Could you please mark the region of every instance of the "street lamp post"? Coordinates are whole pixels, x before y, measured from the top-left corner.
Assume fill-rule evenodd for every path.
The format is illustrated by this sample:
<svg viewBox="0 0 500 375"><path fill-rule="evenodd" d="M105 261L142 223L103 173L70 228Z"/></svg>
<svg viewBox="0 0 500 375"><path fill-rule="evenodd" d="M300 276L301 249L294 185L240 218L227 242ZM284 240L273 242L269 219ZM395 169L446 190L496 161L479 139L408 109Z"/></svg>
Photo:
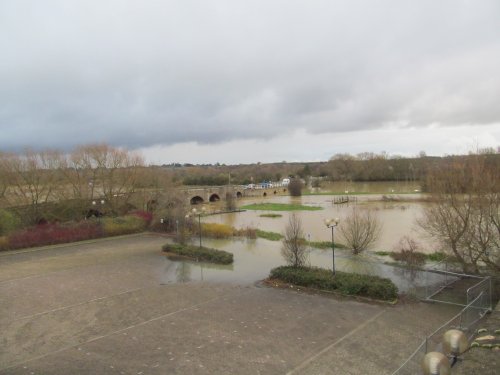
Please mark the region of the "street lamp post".
<svg viewBox="0 0 500 375"><path fill-rule="evenodd" d="M194 215L198 215L199 229L199 246L201 249L202 245L202 234L201 219L202 213L203 215L205 211L205 207L202 207L200 211L199 211L195 208L192 209L193 216Z"/></svg>
<svg viewBox="0 0 500 375"><path fill-rule="evenodd" d="M336 270L335 272L335 251L334 232L334 228L339 225L339 220L340 219L337 218L333 219L325 219L325 224L327 228L331 228L332 238L332 272L335 277Z"/></svg>

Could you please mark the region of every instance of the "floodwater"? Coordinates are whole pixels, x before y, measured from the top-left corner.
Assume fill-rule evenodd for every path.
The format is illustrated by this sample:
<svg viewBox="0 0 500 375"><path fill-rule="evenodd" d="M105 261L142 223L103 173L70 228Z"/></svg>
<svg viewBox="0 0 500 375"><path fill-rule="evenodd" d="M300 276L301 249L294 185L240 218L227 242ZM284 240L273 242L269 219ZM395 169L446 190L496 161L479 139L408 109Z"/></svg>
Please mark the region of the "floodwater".
<svg viewBox="0 0 500 375"><path fill-rule="evenodd" d="M268 277L271 269L286 264L281 254L281 242L262 239L220 240L203 239L203 246L220 249L233 253L235 262L231 265L219 265L200 262L179 260L173 261L165 257L161 267L160 278L163 284L182 282L200 281L234 283L242 285L251 284ZM437 278L441 276L422 272L412 272L402 268L381 263L378 259L366 254L354 256L345 250L335 250L335 270L364 274L369 274L389 278L397 285L400 292L413 292L416 288L429 282L428 277ZM310 249L308 263L312 266L332 269L332 250ZM194 243L198 243L195 238Z"/></svg>
<svg viewBox="0 0 500 375"><path fill-rule="evenodd" d="M347 204L333 204L334 196L326 195L304 196L300 197L278 196L255 198L245 198L238 201L239 206L254 203L287 203L321 207L319 211L294 211L301 219L306 239L310 241L331 241L331 230L325 226L324 219L339 218L340 222L350 213L353 208L364 210L372 210L383 224L380 238L371 250L395 250L398 243L403 236L411 236L422 245L420 251L431 252L437 250L432 242L417 229L416 220L421 215L425 203L419 202L420 194L405 194L403 200L387 202L381 201L381 195L366 195L356 196L356 202ZM224 240L202 239L204 246L223 250L233 253L235 262L231 265L218 265L186 261L173 261L165 258L161 274L162 283L199 281L226 282L241 284L249 284L266 278L272 268L285 264L281 251L281 241L271 241L263 239L230 239ZM412 271L383 263L383 259L370 251L354 256L347 250L335 249L335 268L341 271L375 275L390 278L398 287L401 292L412 292L422 285L437 282L440 276L426 272ZM225 224L238 228L252 227L267 231L283 233L292 212L287 211L277 212L283 216L273 219L259 216L272 211L249 211L204 216L201 221ZM332 270L332 250L310 249L308 264ZM336 241L342 242L340 235L335 230ZM208 209L215 207L211 204ZM192 240L197 244L197 239Z"/></svg>
<svg viewBox="0 0 500 375"><path fill-rule="evenodd" d="M331 230L324 225L324 219L339 218L340 222L350 213L355 205L357 209L370 210L379 218L382 225L381 234L378 241L374 244L370 250L375 251L394 251L403 236L409 236L422 245L419 251L429 253L437 250L435 244L416 226L416 221L421 215L425 203L416 200L421 196L417 194L411 195L403 195L404 201L381 202L381 195L364 195L356 196L357 202L346 204L333 204L334 196L324 195L305 196L299 197L279 196L256 198L246 198L238 201L240 206L253 203L290 203L321 207L323 210L311 211L295 211L296 215L301 219L306 239L313 241L331 241ZM238 228L250 227L273 232L284 233L291 211L275 212L283 216L278 218L259 217L264 213L268 213L272 211L257 211L249 210L244 212L221 214L204 217L202 221L226 224ZM334 234L337 242L343 242L336 228Z"/></svg>

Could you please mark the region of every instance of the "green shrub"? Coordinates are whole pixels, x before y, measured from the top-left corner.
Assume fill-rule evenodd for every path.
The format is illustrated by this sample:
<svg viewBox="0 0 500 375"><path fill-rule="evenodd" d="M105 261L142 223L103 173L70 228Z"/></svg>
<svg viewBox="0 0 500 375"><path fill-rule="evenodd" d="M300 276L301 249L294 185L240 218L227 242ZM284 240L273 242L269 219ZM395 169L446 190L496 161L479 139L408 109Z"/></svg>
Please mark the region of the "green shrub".
<svg viewBox="0 0 500 375"><path fill-rule="evenodd" d="M387 251L376 251L374 252L376 255L383 256L387 256L391 255L391 252Z"/></svg>
<svg viewBox="0 0 500 375"><path fill-rule="evenodd" d="M190 245L174 244L169 243L162 246L162 251L193 259L194 260L203 261L222 264L229 264L233 263L233 254L225 251Z"/></svg>
<svg viewBox="0 0 500 375"><path fill-rule="evenodd" d="M440 262L446 259L447 257L447 255L445 253L441 252L435 252L426 255L428 260L434 262Z"/></svg>
<svg viewBox="0 0 500 375"><path fill-rule="evenodd" d="M336 272L335 277L330 270L312 267L301 267L281 266L271 270L270 279L277 279L292 284L324 290L336 290L345 295L355 295L391 301L397 298L398 289L391 280L375 276L341 272Z"/></svg>
<svg viewBox="0 0 500 375"><path fill-rule="evenodd" d="M14 231L19 228L20 224L20 220L12 213L4 209L0 209L0 236L8 235L10 233Z"/></svg>

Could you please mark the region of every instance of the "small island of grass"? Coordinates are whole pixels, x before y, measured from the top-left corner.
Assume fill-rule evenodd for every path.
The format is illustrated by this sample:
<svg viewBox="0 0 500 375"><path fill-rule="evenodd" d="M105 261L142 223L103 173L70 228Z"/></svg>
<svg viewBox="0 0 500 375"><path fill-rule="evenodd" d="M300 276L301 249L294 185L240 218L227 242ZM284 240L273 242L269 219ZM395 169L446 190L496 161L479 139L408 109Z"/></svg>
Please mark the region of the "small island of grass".
<svg viewBox="0 0 500 375"><path fill-rule="evenodd" d="M272 218L276 218L284 216L280 214L270 213L265 213L267 214L263 214L259 215L259 217Z"/></svg>
<svg viewBox="0 0 500 375"><path fill-rule="evenodd" d="M314 206L308 206L297 204L272 203L261 203L259 204L253 204L242 206L241 209L252 210L275 211L311 211L322 210L322 207Z"/></svg>
<svg viewBox="0 0 500 375"><path fill-rule="evenodd" d="M283 237L283 235L279 233L257 229L256 232L256 236L259 238L268 239L266 240L275 241L280 241Z"/></svg>
<svg viewBox="0 0 500 375"><path fill-rule="evenodd" d="M225 251L203 247L196 246L183 244L174 244L168 243L162 246L163 252L167 253L167 255L171 254L175 256L189 259L198 261L202 261L220 264L229 264L233 263L233 254Z"/></svg>
<svg viewBox="0 0 500 375"><path fill-rule="evenodd" d="M393 301L397 299L398 295L398 289L390 279L375 276L341 272L337 271L334 277L331 270L313 267L304 267L282 266L271 270L269 278L270 281L275 280L299 286L327 291L335 291L345 295L366 297L378 300L389 301Z"/></svg>

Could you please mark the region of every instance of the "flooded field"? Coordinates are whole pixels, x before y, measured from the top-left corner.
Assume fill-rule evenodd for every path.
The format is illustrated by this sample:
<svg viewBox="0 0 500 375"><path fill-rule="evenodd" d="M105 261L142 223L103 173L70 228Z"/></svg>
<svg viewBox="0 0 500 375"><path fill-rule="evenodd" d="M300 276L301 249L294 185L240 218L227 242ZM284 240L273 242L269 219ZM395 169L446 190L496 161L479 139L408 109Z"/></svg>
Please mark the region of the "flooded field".
<svg viewBox="0 0 500 375"><path fill-rule="evenodd" d="M372 252L381 250L390 251L395 250L400 239L404 236L411 236L422 245L421 251L432 252L437 250L431 240L418 230L415 220L421 215L425 203L419 202L420 194L405 194L404 199L386 202L381 200L381 194L358 195L355 202L346 204L334 204L332 195L315 195L298 197L280 196L256 198L245 198L238 201L240 206L255 203L286 203L322 207L319 211L295 211L302 221L306 239L310 241L331 241L331 230L325 226L324 219L339 218L341 223L353 208L364 210L373 210L383 225L380 238L371 250L355 257L347 250L336 249L335 259L336 269L342 271L376 275L389 278L396 284L401 292L406 292L431 280L423 280L424 273L410 272L399 267L383 264L383 259ZM202 245L228 251L234 254L234 264L226 266L184 261L172 261L165 258L161 273L161 282L166 284L179 282L202 281L241 283L252 283L267 277L272 268L286 264L281 255L281 242L262 239L218 240L204 238ZM248 210L243 212L210 215L203 218L204 222L220 223L239 228L251 227L267 231L283 233L291 213L287 211L280 211L281 217L273 218L259 216L270 211L258 211ZM310 248L309 265L332 269L332 250L323 250ZM342 242L340 234L336 231L336 241Z"/></svg>
<svg viewBox="0 0 500 375"><path fill-rule="evenodd" d="M317 195L297 197L284 196L264 198L246 198L238 201L239 206L254 203L290 203L321 207L323 210L313 211L295 211L302 221L306 238L311 241L331 241L331 231L324 225L324 219L339 218L340 222L351 212L354 204L359 209L369 209L375 211L383 226L380 238L371 250L376 251L392 251L403 236L411 236L422 245L421 252L432 252L436 250L434 243L417 228L416 219L421 216L424 203L418 202L419 194L410 195L406 194L403 201L382 202L379 195L362 195L356 196L357 202L346 204L333 204L334 196L326 195ZM270 211L253 211L249 210L244 212L214 215L203 218L204 221L225 224L239 228L251 227L263 230L282 233L288 221L290 211L279 212L283 217L269 218L259 216ZM337 237L338 241L341 242L341 238Z"/></svg>

